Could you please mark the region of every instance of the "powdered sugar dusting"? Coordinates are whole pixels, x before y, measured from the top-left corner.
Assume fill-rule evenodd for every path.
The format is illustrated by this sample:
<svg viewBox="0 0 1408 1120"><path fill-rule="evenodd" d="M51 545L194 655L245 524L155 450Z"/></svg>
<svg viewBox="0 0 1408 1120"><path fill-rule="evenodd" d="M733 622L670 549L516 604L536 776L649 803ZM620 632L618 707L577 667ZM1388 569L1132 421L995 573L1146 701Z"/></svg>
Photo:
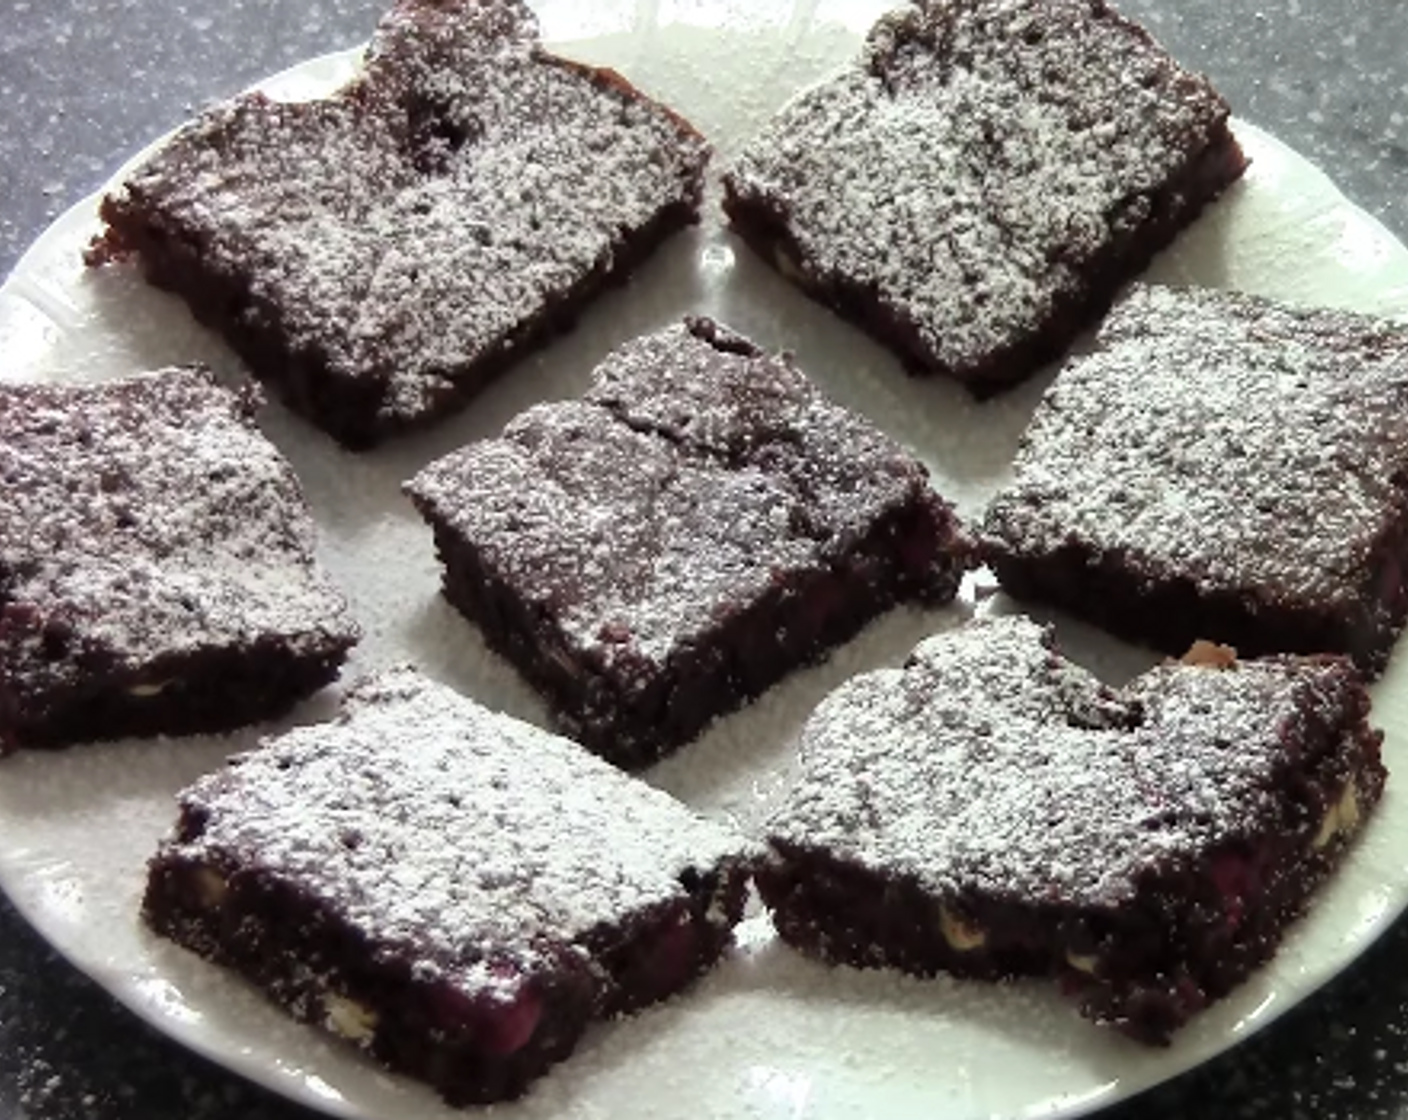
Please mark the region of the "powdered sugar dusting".
<svg viewBox="0 0 1408 1120"><path fill-rule="evenodd" d="M902 507L928 491L925 471L916 460L864 419L831 403L785 358L769 357L708 324L678 325L621 346L603 363L585 400L535 406L511 422L500 439L478 442L431 465L409 485L419 501L481 552L491 569L531 605L554 613L575 654L659 669L672 651L706 636L724 613L742 609L771 591L780 573L824 567L885 511Z"/></svg>
<svg viewBox="0 0 1408 1120"><path fill-rule="evenodd" d="M467 992L490 991L516 978L491 966L496 960L531 969L544 946L560 947L651 907L687 897L680 875L706 872L747 852L746 841L564 740L486 708L407 669L386 671L355 686L334 723L293 730L236 759L231 769L204 778L181 797L206 823L194 840L168 839L164 853L222 870L256 866L305 892L374 944L409 947L421 971L450 972Z"/></svg>
<svg viewBox="0 0 1408 1120"><path fill-rule="evenodd" d="M1230 590L1311 605L1351 606L1363 595L1376 543L1403 506L1403 476L1408 466L1408 333L1401 326L1344 312L1304 310L1211 290L1140 287L1105 322L1094 353L1069 363L1040 405L1017 456L1014 481L993 500L984 529L1005 546L1025 556L1050 555L1075 541L1143 567L1191 579L1204 591Z"/></svg>
<svg viewBox="0 0 1408 1120"><path fill-rule="evenodd" d="M1248 661L1226 670L1180 665L1158 667L1116 692L1050 650L1044 629L1022 617L980 620L922 643L905 667L856 677L818 708L802 735L803 777L768 830L789 843L814 847L888 875L912 876L937 896L954 897L969 889L1017 900L1040 898L1055 904L1102 907L1133 896L1140 871L1195 858L1214 843L1250 834L1275 796L1275 776L1292 762L1285 729L1310 722L1337 728L1354 715L1355 678L1342 662Z"/></svg>
<svg viewBox="0 0 1408 1120"><path fill-rule="evenodd" d="M707 1116L843 1118L1083 1112L1183 1071L1266 1024L1358 954L1403 906L1404 807L1391 790L1361 839L1276 959L1236 993L1191 1022L1174 1048L1153 1051L1078 1025L1053 986L920 981L879 970L830 970L777 943L764 915L742 935L745 945L685 998L589 1032L575 1056L518 1105L495 1108L494 1115L557 1120L668 1115L683 1099ZM585 357L690 309L724 317L770 345L796 344L817 382L920 450L950 493L978 509L1006 464L1034 397L974 406L944 385L909 381L857 333L784 290L745 255L722 273L713 267L728 238L708 225L665 252L649 284L584 322L527 383L499 385L484 408L428 438L349 460L275 408L262 419L294 459L324 523L326 555L368 629L363 664L414 658L471 694L541 719L525 686L436 595L438 571L424 526L395 491L429 450L493 434L528 400L580 393ZM311 1107L369 1116L449 1116L424 1086L389 1077L353 1050L295 1023L246 984L143 929L136 916L145 862L173 818L172 794L231 751L229 739L107 745L62 755L8 758L0 787L0 880L47 937L164 1030ZM1174 248L1163 273L1182 280L1399 314L1404 310L1404 252L1302 160L1248 125L1243 129L1255 160L1252 178ZM97 377L202 353L231 360L177 305L117 272L80 276L72 261L92 232L91 205L69 217L22 267L82 310L38 332L7 289L0 313L11 326L10 374ZM794 75L820 66L819 36L787 22L794 4L768 2L777 30L723 40L671 21L681 5L626 5L645 14L639 32L602 45L590 57L614 64L699 120L717 120L720 145L731 147ZM805 672L677 757L668 784L689 802L753 821L791 756L787 741L824 690L853 673L904 657L926 630L955 621L961 610L918 616L898 611L822 668ZM1062 645L1086 660L1133 671L1145 656L1072 623L1061 628ZM1387 743L1393 764L1401 727L1401 677L1378 692L1376 718L1394 728ZM837 37L824 60L856 48ZM826 0L818 12L865 8ZM770 791L755 803L749 791L755 780Z"/></svg>
<svg viewBox="0 0 1408 1120"><path fill-rule="evenodd" d="M257 429L251 417L253 402L217 387L208 372L197 369L169 369L84 387L37 385L0 387L0 473L7 497L0 505L0 577L6 639L0 646L4 675L27 695L82 678L85 665L100 664L132 674L193 650L276 642L308 655L351 644L357 632L342 597L314 562L315 528L290 465Z"/></svg>
<svg viewBox="0 0 1408 1120"><path fill-rule="evenodd" d="M238 277L249 285L251 324L276 329L288 353L317 359L336 375L377 386L380 413L407 422L431 411L476 364L513 347L515 337L594 271L608 267L622 238L644 228L669 205L695 206L707 148L687 126L648 100L542 51L532 17L518 0L446 3L404 0L383 23L370 49L367 73L332 99L304 104L278 104L258 95L242 97L203 115L128 179L117 205L152 214L160 227L206 243L202 267Z"/></svg>
<svg viewBox="0 0 1408 1120"><path fill-rule="evenodd" d="M740 204L761 207L784 222L809 283L871 290L887 313L913 328L931 367L961 376L1038 332L1062 304L1081 295L1098 254L1151 220L1151 200L1195 152L1207 148L1226 122L1228 109L1207 83L1181 70L1139 30L1093 0L925 0L885 17L872 32L863 58L833 79L797 96L752 143L729 173L730 190Z"/></svg>

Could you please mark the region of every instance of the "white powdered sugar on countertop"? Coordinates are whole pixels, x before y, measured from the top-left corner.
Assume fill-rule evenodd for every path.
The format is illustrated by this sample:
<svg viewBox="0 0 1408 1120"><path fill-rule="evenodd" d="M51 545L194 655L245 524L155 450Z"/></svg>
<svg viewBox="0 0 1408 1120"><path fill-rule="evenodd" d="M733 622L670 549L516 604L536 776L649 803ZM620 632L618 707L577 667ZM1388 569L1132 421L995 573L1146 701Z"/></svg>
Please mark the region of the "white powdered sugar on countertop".
<svg viewBox="0 0 1408 1120"><path fill-rule="evenodd" d="M802 733L802 777L767 830L788 843L822 851L888 876L911 877L937 896L960 897L968 890L1013 901L1100 908L1133 898L1140 874L1184 865L1229 839L1252 836L1281 796L1277 779L1305 760L1294 729L1318 724L1346 730L1354 725L1357 680L1343 663L1243 662L1228 670L1184 664L1158 667L1116 692L1047 647L1042 627L1021 617L977 621L922 643L905 666L856 677L823 702ZM1305 826L1313 836L1318 821L1308 816Z"/></svg>
<svg viewBox="0 0 1408 1120"><path fill-rule="evenodd" d="M705 874L750 850L742 838L561 738L486 708L406 668L368 677L351 690L334 722L292 730L192 786L180 800L203 823L193 840L169 839L164 854L224 872L266 873L343 920L374 945L405 947L424 967L453 971L469 991L518 981L481 964L501 959L529 969L543 946L560 949L600 926L616 926L654 907L687 898L681 874Z"/></svg>
<svg viewBox="0 0 1408 1120"><path fill-rule="evenodd" d="M1203 591L1227 590L1273 596L1304 605L1351 606L1364 594L1375 550L1391 522L1401 517L1408 464L1408 328L1347 313L1286 307L1209 290L1140 286L1106 319L1093 352L1065 367L1039 407L1017 455L1014 481L992 501L984 529L1018 555L1047 556L1075 543L1125 558L1124 563L1190 579Z"/></svg>
<svg viewBox="0 0 1408 1120"><path fill-rule="evenodd" d="M216 385L208 371L168 368L84 388L40 385L0 387L0 474L6 497L0 505L0 599L7 638L0 649L5 674L29 690L77 679L93 657L125 673L200 649L252 649L260 642L310 654L350 644L357 632L343 598L314 560L315 526L293 469L252 421L253 402Z"/></svg>
<svg viewBox="0 0 1408 1120"><path fill-rule="evenodd" d="M1194 153L1209 146L1227 118L1228 108L1206 82L1181 70L1140 31L1092 0L989 0L960 4L932 1L903 8L878 24L861 59L833 79L802 93L775 118L729 170L730 190L738 203L761 207L784 221L808 281L867 290L897 319L913 326L933 368L964 372L1035 334L1062 305L1083 293L1095 257L1114 239L1131 236L1152 217L1151 200Z"/></svg>

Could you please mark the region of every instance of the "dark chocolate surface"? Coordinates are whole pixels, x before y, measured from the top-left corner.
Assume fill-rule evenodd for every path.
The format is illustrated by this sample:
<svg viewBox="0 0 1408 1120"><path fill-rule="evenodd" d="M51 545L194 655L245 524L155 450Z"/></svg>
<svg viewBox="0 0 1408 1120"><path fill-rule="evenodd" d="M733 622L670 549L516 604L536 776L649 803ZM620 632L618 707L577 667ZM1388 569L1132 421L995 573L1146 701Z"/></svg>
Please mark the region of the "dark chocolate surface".
<svg viewBox="0 0 1408 1120"><path fill-rule="evenodd" d="M292 467L254 425L255 395L226 391L200 366L150 371L92 386L0 386L0 477L10 493L0 510L0 567L5 573L0 621L0 747L63 744L97 739L227 729L275 715L333 678L359 633L342 596L315 560L316 528Z"/></svg>
<svg viewBox="0 0 1408 1120"><path fill-rule="evenodd" d="M292 407L351 447L362 447L409 426L423 425L461 406L522 353L566 325L590 297L694 216L708 148L692 127L608 74L566 62L542 51L536 23L521 0L453 4L403 0L377 25L363 75L323 101L284 104L255 93L225 102L205 113L106 194L101 208L108 232L90 256L95 264L137 257L151 282L178 291Z"/></svg>
<svg viewBox="0 0 1408 1120"><path fill-rule="evenodd" d="M658 1001L680 990L715 961L742 913L749 864L747 840L560 738L483 706L404 667L365 678L349 691L336 719L271 738L179 794L180 819L152 861L142 912L152 928L199 954L235 969L296 1017L340 1035L389 1067L427 1081L455 1104L510 1099L572 1050L586 1021ZM414 750L400 749L412 727Z"/></svg>

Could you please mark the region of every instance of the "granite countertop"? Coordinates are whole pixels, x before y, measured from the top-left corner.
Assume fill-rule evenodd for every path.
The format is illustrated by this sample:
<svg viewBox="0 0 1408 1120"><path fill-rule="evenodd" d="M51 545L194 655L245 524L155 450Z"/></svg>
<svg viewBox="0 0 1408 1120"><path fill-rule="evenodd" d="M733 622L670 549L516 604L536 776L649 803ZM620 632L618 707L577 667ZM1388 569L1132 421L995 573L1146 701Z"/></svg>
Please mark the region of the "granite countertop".
<svg viewBox="0 0 1408 1120"><path fill-rule="evenodd" d="M385 5L379 0L7 0L0 36L0 271L4 276L51 219L98 186L127 155L202 104L306 57L361 41ZM1408 27L1397 0L1122 0L1121 9L1147 24L1180 59L1209 73L1242 116L1267 129L1327 170L1350 198L1408 240ZM0 1119L73 1120L80 1117L206 1120L310 1116L226 1074L146 1028L53 953L0 898ZM1408 921L1402 921L1335 983L1232 1053L1108 1116L1329 1118L1408 1117L1408 949Z"/></svg>

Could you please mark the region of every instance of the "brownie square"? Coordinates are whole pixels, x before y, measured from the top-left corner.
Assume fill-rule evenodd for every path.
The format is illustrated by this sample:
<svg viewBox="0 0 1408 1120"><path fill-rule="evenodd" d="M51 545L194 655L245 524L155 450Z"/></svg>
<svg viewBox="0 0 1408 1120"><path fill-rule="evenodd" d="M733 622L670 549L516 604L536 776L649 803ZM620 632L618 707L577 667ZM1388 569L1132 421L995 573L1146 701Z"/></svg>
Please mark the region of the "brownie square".
<svg viewBox="0 0 1408 1120"><path fill-rule="evenodd" d="M337 719L273 738L180 794L180 820L151 864L143 915L157 931L245 976L300 1020L323 1025L395 1070L426 1080L454 1104L509 1099L572 1051L589 1021L640 1007L674 994L718 959L741 917L753 853L742 839L564 740L483 707L405 668L362 681L350 692Z"/></svg>
<svg viewBox="0 0 1408 1120"><path fill-rule="evenodd" d="M1092 354L1070 361L1040 404L1018 450L1014 479L992 501L984 522L984 553L1012 595L1052 602L1124 636L1174 653L1203 636L1232 644L1243 652L1346 652L1367 672L1383 669L1408 611L1403 570L1408 534L1408 328L1342 311L1296 309L1233 293L1140 287L1110 315Z"/></svg>
<svg viewBox="0 0 1408 1120"><path fill-rule="evenodd" d="M625 344L602 363L585 398L536 406L511 421L500 438L477 442L429 466L406 489L434 529L449 601L482 626L488 640L543 691L567 733L613 761L631 767L646 764L841 641L898 601L944 602L953 597L971 550L949 506L930 489L924 466L871 424L824 398L787 355L772 356L708 320L695 319Z"/></svg>
<svg viewBox="0 0 1408 1120"><path fill-rule="evenodd" d="M283 105L256 93L235 98L204 113L104 199L100 212L108 230L89 254L93 263L135 254L152 283L177 291L292 407L350 447L360 448L456 409L525 351L565 328L606 283L620 279L670 233L696 220L707 147L694 128L614 74L556 57L542 48L532 13L519 0L401 0L380 25L369 49L365 74L326 100Z"/></svg>
<svg viewBox="0 0 1408 1120"><path fill-rule="evenodd" d="M952 376L983 397L1028 377L1108 307L1120 285L1135 274L1245 168L1246 162L1228 128L1228 107L1205 79L1181 69L1145 32L1098 0L920 0L879 20L856 64L786 105L725 175L725 208L735 231L767 261L809 293L895 350L913 373Z"/></svg>
<svg viewBox="0 0 1408 1120"><path fill-rule="evenodd" d="M1079 1000L1083 1014L1156 1044L1272 956L1286 929L1341 858L1382 794L1381 734L1366 725L1369 697L1349 660L1330 656L1240 661L1226 648L1203 643L1186 662L1157 666L1122 689L1110 689L1056 652L1049 633L1026 618L978 621L923 642L903 666L856 677L822 703L802 733L800 778L768 828L771 852L757 878L783 939L830 961L986 978L1026 975L1054 977Z"/></svg>
<svg viewBox="0 0 1408 1120"><path fill-rule="evenodd" d="M200 367L166 369L89 386L0 385L0 473L6 496L0 507L0 753L16 746L49 746L126 736L220 731L272 717L333 679L359 633L342 597L314 560L315 528L291 466L261 434L252 418L258 397L224 390Z"/></svg>

